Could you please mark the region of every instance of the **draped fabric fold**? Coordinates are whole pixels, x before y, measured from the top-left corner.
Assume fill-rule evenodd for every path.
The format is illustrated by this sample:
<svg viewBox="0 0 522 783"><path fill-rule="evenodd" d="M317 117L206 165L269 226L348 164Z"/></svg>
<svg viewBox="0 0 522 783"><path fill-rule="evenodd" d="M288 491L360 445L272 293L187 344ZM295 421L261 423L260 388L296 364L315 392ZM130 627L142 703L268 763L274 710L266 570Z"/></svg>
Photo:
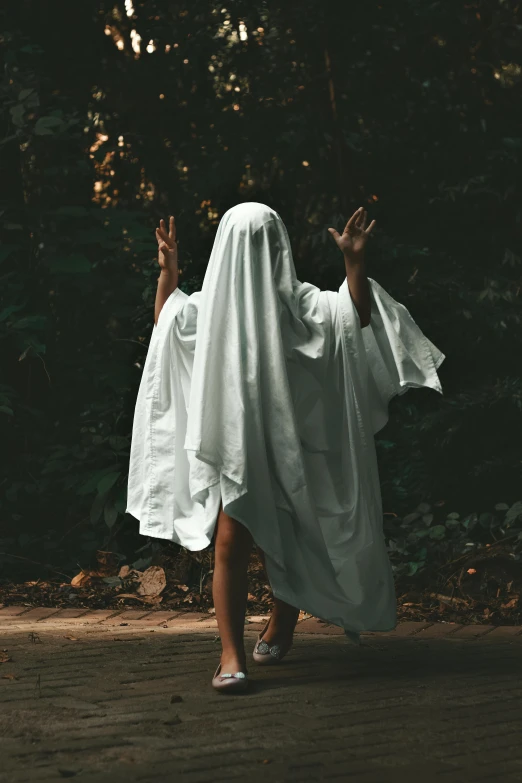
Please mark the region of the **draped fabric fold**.
<svg viewBox="0 0 522 783"><path fill-rule="evenodd" d="M371 278L372 313L369 326L362 328L345 279L337 293L297 281L287 231L278 214L264 205L250 202L230 209L220 221L202 289L189 296L177 288L164 305L151 338L135 408L129 471L127 511L139 520L142 534L174 541L191 550L201 550L211 543L221 500L225 512L245 525L265 555L268 576L275 596L341 627L356 644L362 630L385 631L396 627L396 610L393 577L384 539L381 496L373 435L387 423L389 400L411 388L427 387L442 393L437 371L445 356L425 337L408 311Z"/></svg>

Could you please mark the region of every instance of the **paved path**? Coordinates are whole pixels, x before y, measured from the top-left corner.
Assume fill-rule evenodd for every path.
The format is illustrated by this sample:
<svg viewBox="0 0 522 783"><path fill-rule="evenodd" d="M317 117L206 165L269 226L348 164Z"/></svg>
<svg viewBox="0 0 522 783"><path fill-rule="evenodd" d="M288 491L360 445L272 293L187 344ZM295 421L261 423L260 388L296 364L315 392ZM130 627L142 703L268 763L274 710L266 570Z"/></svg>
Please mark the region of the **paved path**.
<svg viewBox="0 0 522 783"><path fill-rule="evenodd" d="M448 624L402 623L390 634L365 634L360 648L348 643L338 629L311 619L300 622L292 651L280 665L263 669L250 664L251 692L241 696L220 696L209 685L220 653L213 617L172 612L59 610L8 606L0 610L0 658L11 658L0 665L0 783L59 781L66 777L91 782L171 781L185 783L320 781L325 780L359 783L474 783L478 781L522 781L522 627L460 626ZM247 647L252 648L261 618L246 625Z"/></svg>

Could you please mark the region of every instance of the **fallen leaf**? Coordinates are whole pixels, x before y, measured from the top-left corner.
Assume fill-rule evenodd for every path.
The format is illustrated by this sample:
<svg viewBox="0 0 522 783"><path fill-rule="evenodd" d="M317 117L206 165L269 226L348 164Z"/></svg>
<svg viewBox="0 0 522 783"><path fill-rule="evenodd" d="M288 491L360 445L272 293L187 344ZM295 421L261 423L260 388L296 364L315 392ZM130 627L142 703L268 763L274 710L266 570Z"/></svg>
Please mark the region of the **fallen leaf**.
<svg viewBox="0 0 522 783"><path fill-rule="evenodd" d="M91 575L86 572L82 570L82 571L71 580L71 586L79 588L87 586L91 581Z"/></svg>
<svg viewBox="0 0 522 783"><path fill-rule="evenodd" d="M122 593L120 593L118 597L121 598L130 599L134 599L139 601L143 601L145 600L143 597L136 594Z"/></svg>
<svg viewBox="0 0 522 783"><path fill-rule="evenodd" d="M0 663L5 663L12 660L11 658L6 651L2 651L1 653L0 651Z"/></svg>
<svg viewBox="0 0 522 783"><path fill-rule="evenodd" d="M429 597L436 599L444 604L453 605L453 604L462 605L467 604L466 600L457 597L444 595L445 594L433 593L429 592Z"/></svg>
<svg viewBox="0 0 522 783"><path fill-rule="evenodd" d="M2 679L14 680L18 680L19 679L15 674L9 673L10 674L6 674L2 675Z"/></svg>
<svg viewBox="0 0 522 783"><path fill-rule="evenodd" d="M109 576L101 578L103 579L101 580L106 584L111 587L121 587L122 583L120 577L118 576Z"/></svg>
<svg viewBox="0 0 522 783"><path fill-rule="evenodd" d="M519 598L520 597L516 596L515 597L511 599L506 603L501 605L502 608L507 609L515 608L518 604Z"/></svg>
<svg viewBox="0 0 522 783"><path fill-rule="evenodd" d="M144 596L142 600L143 600L144 603L149 604L157 605L163 601L163 596L159 595L156 595L152 596Z"/></svg>
<svg viewBox="0 0 522 783"><path fill-rule="evenodd" d="M150 566L143 574L141 578L137 589L139 594L146 596L158 596L163 591L166 586L166 577L164 569L159 566Z"/></svg>
<svg viewBox="0 0 522 783"><path fill-rule="evenodd" d="M66 635L62 638L68 639L74 641L78 641L78 638L70 635Z"/></svg>
<svg viewBox="0 0 522 783"><path fill-rule="evenodd" d="M129 565L125 565L120 568L120 570L118 576L122 579L123 579L127 578L131 570Z"/></svg>
<svg viewBox="0 0 522 783"><path fill-rule="evenodd" d="M105 572L104 575L107 576L112 575L118 567L120 560L120 556L116 553L98 550L96 553L96 558L101 568Z"/></svg>

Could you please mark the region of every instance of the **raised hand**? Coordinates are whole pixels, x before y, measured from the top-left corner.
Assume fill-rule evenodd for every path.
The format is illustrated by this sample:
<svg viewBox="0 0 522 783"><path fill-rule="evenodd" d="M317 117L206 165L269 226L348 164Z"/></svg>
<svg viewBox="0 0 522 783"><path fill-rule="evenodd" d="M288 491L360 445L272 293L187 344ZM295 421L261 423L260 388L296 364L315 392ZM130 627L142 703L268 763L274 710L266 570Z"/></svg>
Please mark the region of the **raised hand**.
<svg viewBox="0 0 522 783"><path fill-rule="evenodd" d="M341 236L334 228L327 229L333 237L337 245L347 259L356 261L364 259L364 253L366 242L376 222L374 219L366 229L367 215L367 211L361 207L356 210L348 221Z"/></svg>
<svg viewBox="0 0 522 783"><path fill-rule="evenodd" d="M169 224L169 228L168 233L166 228L165 221L161 218L159 228L156 228L156 238L158 242L158 262L162 270L174 273L178 273L178 249L176 239L176 230L174 217L170 215Z"/></svg>

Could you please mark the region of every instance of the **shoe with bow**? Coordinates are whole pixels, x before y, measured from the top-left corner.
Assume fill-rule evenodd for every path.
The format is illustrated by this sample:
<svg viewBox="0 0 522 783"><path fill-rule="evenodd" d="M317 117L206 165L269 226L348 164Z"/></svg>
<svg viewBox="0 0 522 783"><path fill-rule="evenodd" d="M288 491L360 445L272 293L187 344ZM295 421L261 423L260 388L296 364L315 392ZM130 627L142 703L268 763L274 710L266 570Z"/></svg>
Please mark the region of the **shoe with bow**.
<svg viewBox="0 0 522 783"><path fill-rule="evenodd" d="M253 659L257 664L264 665L268 665L275 664L281 661L288 652L292 646L292 639L288 645L283 646L279 644L268 644L263 638L268 628L271 619L270 617L264 628L258 636L253 652Z"/></svg>
<svg viewBox="0 0 522 783"><path fill-rule="evenodd" d="M212 685L219 693L236 693L245 692L248 687L248 678L246 673L241 671L234 673L225 673L221 674L221 662L217 668L212 681Z"/></svg>

